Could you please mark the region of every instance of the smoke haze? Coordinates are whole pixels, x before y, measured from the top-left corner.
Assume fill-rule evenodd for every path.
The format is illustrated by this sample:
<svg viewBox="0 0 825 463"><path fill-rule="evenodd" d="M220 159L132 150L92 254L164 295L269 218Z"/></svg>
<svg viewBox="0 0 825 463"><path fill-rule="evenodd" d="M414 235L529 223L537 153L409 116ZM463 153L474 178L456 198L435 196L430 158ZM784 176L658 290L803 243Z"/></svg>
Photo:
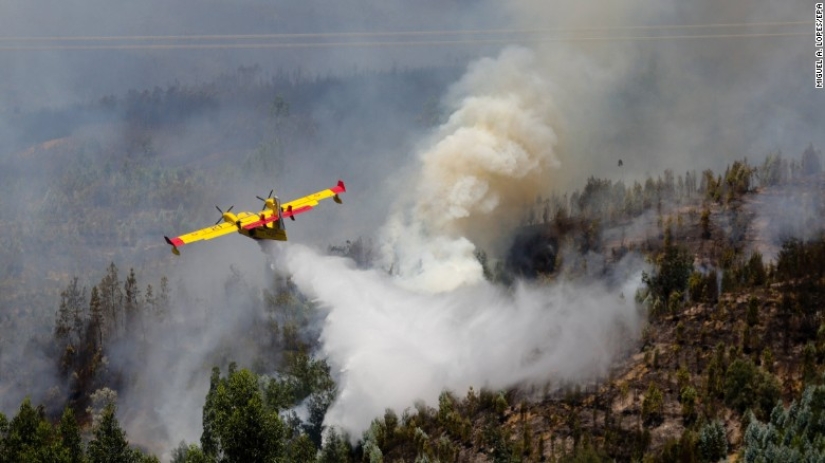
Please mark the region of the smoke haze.
<svg viewBox="0 0 825 463"><path fill-rule="evenodd" d="M459 34L435 36L436 40L467 39L466 43L455 45L356 47L342 46L273 50L87 50L3 51L0 57L0 96L7 118L15 108L52 108L122 92L129 88L196 82L257 61L268 73L282 70L312 74L339 74L361 69L387 69L399 67L460 65L480 56L491 56L508 43L529 45L536 53L531 67L562 90L552 97L566 121L565 155L576 157L565 169L566 188L579 183L587 176L613 172L617 159L624 159L624 169L638 175L664 170L720 168L733 159L748 156L759 158L778 148L795 154L810 142L820 147L825 144L820 128L823 122L812 84L812 64L807 36L774 37L769 34L810 32L809 26L797 23L810 17L810 5L803 1L670 2L634 1L550 3L527 0L503 3L466 0L447 2L381 2L354 0L319 7L308 2L283 2L276 5L260 0L251 0L229 7L213 2L146 2L114 8L104 2L88 1L82 9L59 1L7 2L0 20L4 46L32 45L12 38L32 36L118 36L299 33L462 31L493 29L523 31L510 34ZM663 36L733 36L728 38L668 39ZM13 139L16 134L0 124L0 133Z"/></svg>
<svg viewBox="0 0 825 463"><path fill-rule="evenodd" d="M55 126L39 127L35 137L20 131L20 115L67 107L136 88L211 82L243 65L261 64L253 79L263 81L279 72L303 76L348 76L366 70L425 67L448 70L406 93L370 82L361 86L332 85L327 94L297 93L293 103L303 114L297 126L317 134L318 141L287 146L276 168L251 175L243 185L210 185L200 198L205 205L179 205L213 213L212 203L233 204L276 187L282 199L332 185L338 177L348 182L343 208L323 207L290 226L290 243L277 253L302 289L313 295L329 314L322 324L323 351L340 373L340 395L327 420L357 433L388 406L401 410L419 398L432 402L441 390L585 380L603 374L641 324L632 297L641 263L619 265L613 283L565 283L540 288L520 283L511 294L486 282L475 251L501 252L518 223L518 210L538 196L578 186L589 174L615 176L619 158L631 178L668 169L717 169L745 155L757 159L778 148L795 154L809 143L825 147L822 95L813 91L812 4L803 1L663 2L426 1L418 2L354 0L330 3L245 1L226 4L199 1L123 3L88 1L81 5L45 0L0 5L0 46L32 45L20 36L116 36L518 29L568 29L555 35L520 33L494 35L452 34L465 44L404 46L335 46L299 49L0 50L0 164L29 145L57 138ZM260 306L228 295L223 283L232 264L249 280L249 292L263 285L263 260L255 243L229 239L189 249L173 264L165 247L145 245L161 241L161 231L148 229L133 247L106 254L105 259L155 261L198 302L176 308L177 321L158 334L147 357L145 381L119 392L128 435L169 448L182 440L197 441L212 352L220 351L240 363L256 358L256 346L232 344L261 318ZM233 110L255 119L263 113L219 106L184 122L154 144L169 166L209 164L226 152L254 150L256 144L222 123ZM54 382L48 361L33 353L10 309L0 359L3 369L1 410L12 411L23 393ZM14 193L1 198L3 210L45 226L50 224L30 212L32 202L52 216L43 192L60 177L35 165L25 170L3 172ZM323 246L359 236L377 239L383 270L356 270L344 259L323 256L302 244ZM64 274L88 259L68 244L53 256L25 253L28 262L43 258L41 273L23 273L41 281L54 267ZM128 135L116 121L97 122L67 134L119 139ZM806 25L643 29L649 26L759 23L808 20ZM693 34L756 35L752 37L679 39L655 37ZM438 101L432 123L417 122L427 99ZM163 422L154 429L141 409L159 410ZM18 385L8 378L27 367L31 384ZM175 223L183 227L207 216L201 211ZM51 322L54 307L48 306L33 318ZM445 91L455 67L467 72ZM87 224L73 234L84 236L101 224ZM71 162L95 165L102 159L78 157ZM808 35L784 37L759 35L791 31ZM53 195L70 196L74 191L55 189Z"/></svg>
<svg viewBox="0 0 825 463"><path fill-rule="evenodd" d="M561 90L555 99L566 119L565 159L570 155L563 178L580 185L587 175L615 175L618 158L624 160L624 172L637 176L671 169L675 171L712 169L719 170L736 158L760 159L777 149L799 154L811 140L818 147L825 142L816 127L825 122L821 111L815 111L811 101L822 101L811 83L810 32L811 5L801 1L671 2L631 1L551 3L525 0L506 4L520 27L543 29L561 28L567 41L539 43L534 46L544 76L550 76ZM667 39L668 36L735 36L727 38ZM771 37L775 33L795 33L799 36ZM803 21L792 27L777 24ZM732 27L718 27L725 24L739 24ZM626 38L647 37L640 41Z"/></svg>

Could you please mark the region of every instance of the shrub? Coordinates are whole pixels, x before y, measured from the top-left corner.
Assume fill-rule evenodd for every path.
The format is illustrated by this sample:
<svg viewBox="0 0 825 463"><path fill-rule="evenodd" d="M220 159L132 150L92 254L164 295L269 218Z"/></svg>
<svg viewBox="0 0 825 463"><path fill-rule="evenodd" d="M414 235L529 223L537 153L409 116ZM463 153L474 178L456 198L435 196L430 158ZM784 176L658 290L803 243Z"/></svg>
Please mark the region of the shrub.
<svg viewBox="0 0 825 463"><path fill-rule="evenodd" d="M780 396L780 388L778 380L771 374L755 366L750 359L737 359L731 363L726 372L724 383L724 400L727 405L741 413L750 408L757 411L757 415L766 416Z"/></svg>
<svg viewBox="0 0 825 463"><path fill-rule="evenodd" d="M643 421L647 424L654 425L660 424L663 420L664 398L662 392L655 384L651 382L642 403L641 413Z"/></svg>
<svg viewBox="0 0 825 463"><path fill-rule="evenodd" d="M700 431L697 444L701 461L706 462L716 462L726 457L727 455L728 446L725 429L721 422L717 421L704 425Z"/></svg>

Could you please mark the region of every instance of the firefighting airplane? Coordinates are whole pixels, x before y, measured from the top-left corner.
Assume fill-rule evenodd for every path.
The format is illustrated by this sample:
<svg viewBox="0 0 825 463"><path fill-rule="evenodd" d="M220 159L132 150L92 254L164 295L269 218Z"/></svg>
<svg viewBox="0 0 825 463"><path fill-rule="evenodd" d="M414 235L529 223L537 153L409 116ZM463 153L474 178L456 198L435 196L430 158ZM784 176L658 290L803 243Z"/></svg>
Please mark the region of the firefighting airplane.
<svg viewBox="0 0 825 463"><path fill-rule="evenodd" d="M225 212L216 206L222 216L213 226L194 231L174 238L164 237L167 243L172 246L172 252L176 255L180 255L179 247L196 241L213 239L235 231L254 240L273 240L286 241L287 237L283 219L287 217L294 221L294 216L308 211L318 205L320 200L332 197L336 203L342 204L339 194L346 191L344 182L339 180L336 186L286 203L280 203L277 197L272 197L273 189L267 198L256 197L264 202L264 209L258 213L247 212L231 213L233 205Z"/></svg>

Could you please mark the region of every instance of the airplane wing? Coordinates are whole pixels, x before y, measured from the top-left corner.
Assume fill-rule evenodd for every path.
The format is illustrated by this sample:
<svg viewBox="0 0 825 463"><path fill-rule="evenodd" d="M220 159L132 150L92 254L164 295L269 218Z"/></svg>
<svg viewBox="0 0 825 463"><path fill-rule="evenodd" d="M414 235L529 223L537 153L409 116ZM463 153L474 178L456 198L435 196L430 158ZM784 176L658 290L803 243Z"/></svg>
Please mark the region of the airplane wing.
<svg viewBox="0 0 825 463"><path fill-rule="evenodd" d="M178 248L186 244L198 241L212 239L234 232L238 231L238 225L243 227L248 223L258 220L259 216L248 212L241 212L237 214L237 222L233 223L229 222L225 222L191 232L174 238L164 237L167 243L173 246L173 252L177 253Z"/></svg>
<svg viewBox="0 0 825 463"><path fill-rule="evenodd" d="M339 180L337 185L333 187L312 194L280 205L284 219L288 217L294 220L294 216L308 211L318 205L321 200L333 197L336 202L340 203L339 193L346 192L346 188L344 182ZM278 215L268 211L262 211L259 215L260 219L244 225L244 229L252 229L272 222L278 220Z"/></svg>

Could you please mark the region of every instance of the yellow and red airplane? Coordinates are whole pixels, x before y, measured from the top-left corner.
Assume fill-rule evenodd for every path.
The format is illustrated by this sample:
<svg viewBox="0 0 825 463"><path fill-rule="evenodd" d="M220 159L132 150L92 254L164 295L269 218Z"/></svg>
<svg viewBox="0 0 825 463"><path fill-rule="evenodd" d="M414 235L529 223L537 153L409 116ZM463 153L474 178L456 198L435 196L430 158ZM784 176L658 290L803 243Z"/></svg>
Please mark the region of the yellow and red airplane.
<svg viewBox="0 0 825 463"><path fill-rule="evenodd" d="M172 238L164 236L167 243L172 246L172 252L176 255L180 254L179 247L197 241L213 239L235 231L254 240L273 240L286 241L287 237L284 225L284 218L289 218L294 221L294 216L308 211L318 205L321 200L331 197L337 203L342 203L339 194L347 191L344 182L339 180L336 186L312 194L286 203L280 203L277 197L272 197L273 189L267 198L256 197L264 202L264 209L258 213L247 212L231 213L233 205L225 212L216 206L222 216L215 225Z"/></svg>

